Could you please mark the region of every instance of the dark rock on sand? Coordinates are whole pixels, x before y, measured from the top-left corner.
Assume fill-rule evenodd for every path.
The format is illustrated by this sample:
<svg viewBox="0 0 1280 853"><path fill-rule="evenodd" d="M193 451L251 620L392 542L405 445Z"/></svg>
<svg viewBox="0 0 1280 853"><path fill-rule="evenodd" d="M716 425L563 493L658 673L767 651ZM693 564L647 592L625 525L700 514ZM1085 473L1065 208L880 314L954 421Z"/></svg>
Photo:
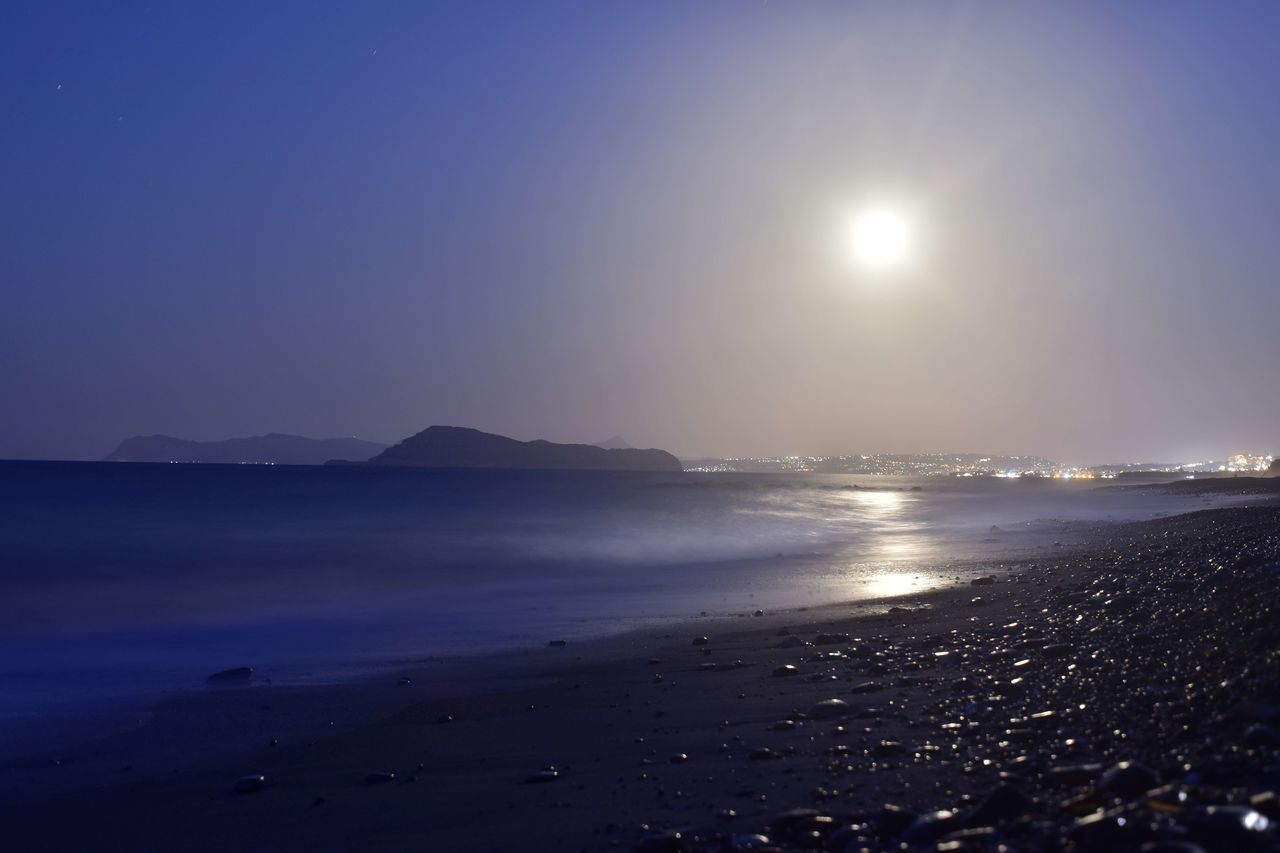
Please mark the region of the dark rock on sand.
<svg viewBox="0 0 1280 853"><path fill-rule="evenodd" d="M1153 840L1154 834L1150 823L1136 820L1121 807L1105 811L1098 811L1079 819L1068 829L1067 836L1076 849L1106 851L1117 850L1131 850Z"/></svg>
<svg viewBox="0 0 1280 853"><path fill-rule="evenodd" d="M887 838L897 838L916 822L918 815L908 809L892 804L887 804L871 819L878 833Z"/></svg>
<svg viewBox="0 0 1280 853"><path fill-rule="evenodd" d="M1055 660L1067 657L1073 652L1073 647L1069 644L1061 643L1045 645L1041 650L1041 653L1044 657Z"/></svg>
<svg viewBox="0 0 1280 853"><path fill-rule="evenodd" d="M266 784L266 780L264 776L259 774L251 774L238 778L234 785L235 792L239 794L245 794L254 793L262 790Z"/></svg>
<svg viewBox="0 0 1280 853"><path fill-rule="evenodd" d="M809 709L808 716L814 719L835 719L845 716L851 710L849 704L840 699L836 698L830 698L817 703Z"/></svg>
<svg viewBox="0 0 1280 853"><path fill-rule="evenodd" d="M712 662L702 663L698 665L697 670L702 672L713 671L731 671L742 668L744 665L742 661L735 661L733 662Z"/></svg>
<svg viewBox="0 0 1280 853"><path fill-rule="evenodd" d="M901 834L901 841L912 845L931 844L960 827L960 820L954 812L942 810L918 816L914 822Z"/></svg>
<svg viewBox="0 0 1280 853"><path fill-rule="evenodd" d="M772 672L772 677L790 677L798 675L800 671L793 665L787 664L776 668Z"/></svg>
<svg viewBox="0 0 1280 853"><path fill-rule="evenodd" d="M1244 740L1246 744L1257 746L1265 745L1270 746L1280 745L1280 735L1274 727L1261 723L1256 723L1248 728L1244 734Z"/></svg>
<svg viewBox="0 0 1280 853"><path fill-rule="evenodd" d="M985 826L1001 823L1021 817L1031 811L1035 803L1020 791L1010 785L999 785L990 792L967 818L966 823L971 826Z"/></svg>
<svg viewBox="0 0 1280 853"><path fill-rule="evenodd" d="M816 635L813 645L828 645L847 644L851 642L850 635L843 633L824 633Z"/></svg>
<svg viewBox="0 0 1280 853"><path fill-rule="evenodd" d="M639 851L681 851L686 849L682 833L674 830L649 830L644 834L638 846Z"/></svg>
<svg viewBox="0 0 1280 853"><path fill-rule="evenodd" d="M747 757L751 760L756 761L780 759L782 755L767 747L760 747L750 750Z"/></svg>
<svg viewBox="0 0 1280 853"><path fill-rule="evenodd" d="M907 751L907 747L899 741L883 740L872 747L872 754L883 757L903 754Z"/></svg>
<svg viewBox="0 0 1280 853"><path fill-rule="evenodd" d="M1052 767L1045 773L1045 778L1048 782L1065 786L1079 786L1088 784L1097 779L1102 772L1103 768L1101 764L1087 764L1085 765L1068 765Z"/></svg>
<svg viewBox="0 0 1280 853"><path fill-rule="evenodd" d="M253 674L253 668L246 666L241 666L217 672L209 676L207 680L210 683L229 683L246 682L250 680Z"/></svg>
<svg viewBox="0 0 1280 853"><path fill-rule="evenodd" d="M1135 762L1123 761L1106 771L1097 781L1097 789L1102 794L1126 798L1135 797L1159 785L1159 779L1155 771L1145 765Z"/></svg>
<svg viewBox="0 0 1280 853"><path fill-rule="evenodd" d="M838 826L833 817L808 808L796 808L778 815L771 821L770 825L774 833L790 842L792 846L806 848L820 845L822 839L831 834Z"/></svg>

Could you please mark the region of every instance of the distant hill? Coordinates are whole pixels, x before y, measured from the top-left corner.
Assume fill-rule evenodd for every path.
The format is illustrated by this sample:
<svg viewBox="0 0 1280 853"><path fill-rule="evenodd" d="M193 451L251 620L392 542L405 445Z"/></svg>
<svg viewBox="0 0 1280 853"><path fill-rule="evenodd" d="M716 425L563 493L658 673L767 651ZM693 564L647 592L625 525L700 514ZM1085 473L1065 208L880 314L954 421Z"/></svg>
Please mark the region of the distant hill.
<svg viewBox="0 0 1280 853"><path fill-rule="evenodd" d="M634 449L631 445L622 438L618 436L614 436L604 441L598 442L594 446L609 450L621 449L622 450Z"/></svg>
<svg viewBox="0 0 1280 853"><path fill-rule="evenodd" d="M206 442L185 440L165 435L138 436L124 440L104 461L135 462L249 463L267 464L320 465L333 458L349 458L364 459L386 450L387 445L353 438L315 439L298 436L272 433L266 435Z"/></svg>
<svg viewBox="0 0 1280 853"><path fill-rule="evenodd" d="M680 461L663 450L610 449L584 444L557 444L542 440L525 442L468 428L445 426L432 426L369 459L370 465L458 468L601 470L632 471L683 471Z"/></svg>
<svg viewBox="0 0 1280 853"><path fill-rule="evenodd" d="M1280 475L1280 457L1277 457L1270 465L1267 472L1272 475Z"/></svg>

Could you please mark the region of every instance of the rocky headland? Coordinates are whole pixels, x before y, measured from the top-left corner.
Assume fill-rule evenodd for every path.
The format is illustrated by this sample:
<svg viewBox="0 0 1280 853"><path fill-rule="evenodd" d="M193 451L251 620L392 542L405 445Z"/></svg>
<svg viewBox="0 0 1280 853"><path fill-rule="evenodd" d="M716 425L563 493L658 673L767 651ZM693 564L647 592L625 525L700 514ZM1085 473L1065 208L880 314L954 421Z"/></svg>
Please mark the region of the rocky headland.
<svg viewBox="0 0 1280 853"><path fill-rule="evenodd" d="M526 442L469 428L436 425L409 437L368 460L368 465L456 468L628 471L683 471L682 465L676 457L662 450L625 447L606 447L584 444L561 444L540 440Z"/></svg>

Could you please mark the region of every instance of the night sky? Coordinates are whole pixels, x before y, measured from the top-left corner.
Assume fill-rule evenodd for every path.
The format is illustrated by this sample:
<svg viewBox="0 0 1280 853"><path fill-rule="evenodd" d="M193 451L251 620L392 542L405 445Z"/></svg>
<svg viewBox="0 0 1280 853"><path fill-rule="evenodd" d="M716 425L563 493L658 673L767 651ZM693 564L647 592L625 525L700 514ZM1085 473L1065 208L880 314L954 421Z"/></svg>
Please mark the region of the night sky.
<svg viewBox="0 0 1280 853"><path fill-rule="evenodd" d="M0 17L0 458L96 458L133 433L213 439L273 431L394 441L433 423L467 425L524 438L593 442L614 435L688 455L926 451L1036 453L1070 462L1178 461L1280 449L1280 3L1172 3L342 3L308 2L4 3ZM912 224L911 263L871 272L849 258L848 219L866 204L894 204Z"/></svg>

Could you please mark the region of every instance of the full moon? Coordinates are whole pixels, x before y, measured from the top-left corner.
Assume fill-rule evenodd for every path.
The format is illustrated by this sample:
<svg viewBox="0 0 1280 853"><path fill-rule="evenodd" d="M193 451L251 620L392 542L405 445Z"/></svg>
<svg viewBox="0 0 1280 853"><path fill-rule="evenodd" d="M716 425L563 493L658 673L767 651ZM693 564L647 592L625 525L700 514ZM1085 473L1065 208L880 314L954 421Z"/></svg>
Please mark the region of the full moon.
<svg viewBox="0 0 1280 853"><path fill-rule="evenodd" d="M908 252L910 241L910 230L907 220L899 213L889 210L874 210L862 213L854 219L851 232L852 249L857 260L866 266L879 269L892 267L902 262Z"/></svg>

